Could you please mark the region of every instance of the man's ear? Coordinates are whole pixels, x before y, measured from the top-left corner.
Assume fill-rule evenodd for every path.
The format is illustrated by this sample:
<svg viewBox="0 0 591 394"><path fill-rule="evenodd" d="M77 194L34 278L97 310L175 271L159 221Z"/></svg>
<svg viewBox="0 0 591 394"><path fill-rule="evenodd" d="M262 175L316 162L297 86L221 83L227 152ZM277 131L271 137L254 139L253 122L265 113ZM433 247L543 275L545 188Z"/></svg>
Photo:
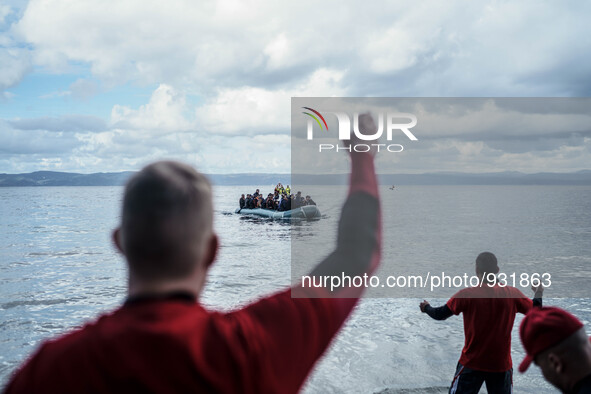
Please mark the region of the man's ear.
<svg viewBox="0 0 591 394"><path fill-rule="evenodd" d="M125 254L122 246L121 233L120 227L118 227L112 231L112 240L116 248L120 253L124 255Z"/></svg>
<svg viewBox="0 0 591 394"><path fill-rule="evenodd" d="M207 249L204 258L204 267L209 268L214 263L219 247L219 239L217 234L213 233L207 245Z"/></svg>
<svg viewBox="0 0 591 394"><path fill-rule="evenodd" d="M551 352L552 353L548 353L547 360L552 370L556 372L557 373L562 373L563 371L564 366L562 360L555 354Z"/></svg>

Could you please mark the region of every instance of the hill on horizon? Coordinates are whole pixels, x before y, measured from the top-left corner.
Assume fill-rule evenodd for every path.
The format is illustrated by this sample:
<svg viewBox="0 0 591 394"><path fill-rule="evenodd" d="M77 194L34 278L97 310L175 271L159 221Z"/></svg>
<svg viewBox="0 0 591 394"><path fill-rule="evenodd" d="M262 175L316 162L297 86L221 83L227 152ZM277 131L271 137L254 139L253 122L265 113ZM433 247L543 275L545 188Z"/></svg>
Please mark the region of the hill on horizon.
<svg viewBox="0 0 591 394"><path fill-rule="evenodd" d="M591 170L581 170L576 172L562 173L539 173L529 174L512 171L485 173L439 172L417 174L378 174L379 183L383 185L530 185L591 185ZM84 174L77 173L50 171L38 171L30 173L14 174L0 174L0 187L38 186L122 186L135 172L131 171ZM206 174L213 184L231 186L276 184L278 181L287 184L314 185L341 185L346 183L348 179L348 174L299 174L243 173L241 174Z"/></svg>

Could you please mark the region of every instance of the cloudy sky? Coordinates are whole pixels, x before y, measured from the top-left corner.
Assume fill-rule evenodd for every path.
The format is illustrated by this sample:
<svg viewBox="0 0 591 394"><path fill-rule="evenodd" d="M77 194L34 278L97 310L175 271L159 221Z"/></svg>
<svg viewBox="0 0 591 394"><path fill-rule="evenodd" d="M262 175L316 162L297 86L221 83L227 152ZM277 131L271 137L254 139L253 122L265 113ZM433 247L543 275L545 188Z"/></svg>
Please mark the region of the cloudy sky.
<svg viewBox="0 0 591 394"><path fill-rule="evenodd" d="M591 32L588 21L591 3L485 1L364 2L342 1L243 1L37 0L25 1L3 0L0 4L0 174L47 170L89 172L134 170L157 158L174 158L187 161L207 173L258 172L290 172L290 97L490 97L591 97ZM400 162L400 172L443 171L569 171L591 168L591 135L584 122L575 129L541 130L523 129L451 132L432 127L409 154L419 159Z"/></svg>

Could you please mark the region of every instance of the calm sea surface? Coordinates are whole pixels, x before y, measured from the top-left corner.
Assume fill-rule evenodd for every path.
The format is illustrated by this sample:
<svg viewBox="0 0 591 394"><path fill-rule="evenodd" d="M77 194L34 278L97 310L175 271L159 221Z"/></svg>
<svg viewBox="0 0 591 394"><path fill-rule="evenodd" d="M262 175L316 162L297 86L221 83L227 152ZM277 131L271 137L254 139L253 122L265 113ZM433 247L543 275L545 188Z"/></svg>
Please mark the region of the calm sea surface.
<svg viewBox="0 0 591 394"><path fill-rule="evenodd" d="M43 340L64 332L120 305L126 295L126 271L124 262L111 245L110 234L118 222L122 188L117 187L0 188L0 388L4 385L12 372ZM501 267L523 267L531 271L540 262L561 272L562 277L587 283L591 275L591 187L535 186L400 186L394 192L382 187L382 206L384 213L384 265L427 270L445 262L446 271L463 273L480 251L489 250L497 253ZM308 393L355 392L363 393L386 392L434 392L445 391L451 380L463 343L462 318L453 317L443 322L433 321L418 311L419 298L372 298L361 302L305 386ZM233 215L240 193L253 192L256 187L215 187L215 227L221 239L221 250L209 278L203 301L207 306L224 310L232 309L288 285L291 280L291 241L303 242L319 234L334 234L343 196L340 192L311 191L324 216L320 221L290 223ZM542 380L537 368L533 367L524 375L514 374L515 392L556 392ZM591 300L579 297L546 299L545 303L567 308L588 324L591 320ZM516 327L513 332L513 361L518 364L523 354ZM450 294L431 300L433 305L444 303ZM550 289L545 293L549 297L562 297ZM267 193L272 187L262 185L261 192Z"/></svg>

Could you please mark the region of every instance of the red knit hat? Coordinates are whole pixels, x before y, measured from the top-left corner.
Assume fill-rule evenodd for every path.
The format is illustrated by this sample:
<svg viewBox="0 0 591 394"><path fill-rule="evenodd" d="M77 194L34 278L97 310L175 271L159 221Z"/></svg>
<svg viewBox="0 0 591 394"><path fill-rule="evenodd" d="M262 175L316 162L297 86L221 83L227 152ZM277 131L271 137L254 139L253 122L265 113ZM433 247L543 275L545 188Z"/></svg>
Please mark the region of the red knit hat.
<svg viewBox="0 0 591 394"><path fill-rule="evenodd" d="M583 325L577 318L568 312L559 308L553 307L533 307L523 320L520 326L520 335L522 343L526 351L526 356L519 366L519 372L525 372L537 354L559 343L580 329Z"/></svg>

